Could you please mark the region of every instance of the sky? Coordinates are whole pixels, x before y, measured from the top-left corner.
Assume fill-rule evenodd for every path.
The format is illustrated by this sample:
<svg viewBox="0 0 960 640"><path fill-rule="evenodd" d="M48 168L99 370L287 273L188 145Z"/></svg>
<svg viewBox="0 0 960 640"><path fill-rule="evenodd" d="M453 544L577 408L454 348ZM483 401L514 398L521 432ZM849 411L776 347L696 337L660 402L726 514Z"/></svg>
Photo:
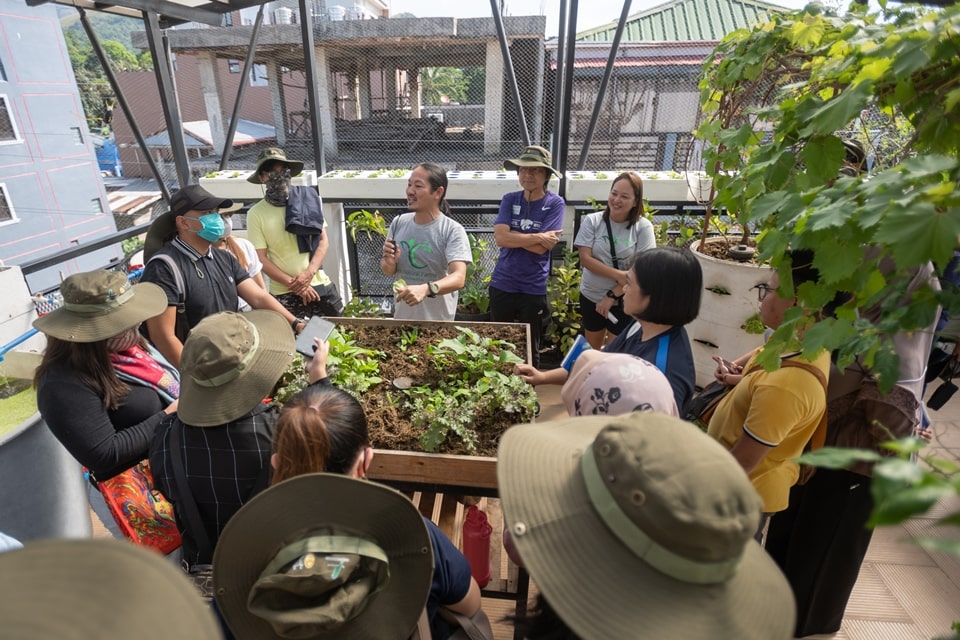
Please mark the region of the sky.
<svg viewBox="0 0 960 640"><path fill-rule="evenodd" d="M391 0L391 16L407 11L418 17L454 17L459 18L492 16L490 0L463 0L459 2L445 3L434 0ZM583 31L603 24L618 21L623 7L623 0L579 0L579 15L577 21L577 31ZM547 38L557 35L560 0L504 0L506 4L506 15L516 16L523 15L547 15ZM670 0L631 0L630 15L664 4ZM792 8L802 8L808 0L766 0L770 3ZM495 0L499 6L501 0Z"/></svg>

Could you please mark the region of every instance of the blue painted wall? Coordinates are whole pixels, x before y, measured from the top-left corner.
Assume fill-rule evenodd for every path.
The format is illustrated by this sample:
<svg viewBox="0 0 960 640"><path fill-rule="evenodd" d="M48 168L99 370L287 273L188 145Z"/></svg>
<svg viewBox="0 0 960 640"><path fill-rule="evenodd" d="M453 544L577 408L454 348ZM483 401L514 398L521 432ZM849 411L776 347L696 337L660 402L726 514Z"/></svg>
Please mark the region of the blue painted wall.
<svg viewBox="0 0 960 640"><path fill-rule="evenodd" d="M19 265L113 233L116 229L86 123L54 4L29 7L24 2L4 1L0 3L0 95L15 129L13 139L0 139L0 186L12 211L12 219L0 222L0 258L6 265ZM28 276L27 281L32 292L58 285L62 276L103 266L122 255L119 244Z"/></svg>

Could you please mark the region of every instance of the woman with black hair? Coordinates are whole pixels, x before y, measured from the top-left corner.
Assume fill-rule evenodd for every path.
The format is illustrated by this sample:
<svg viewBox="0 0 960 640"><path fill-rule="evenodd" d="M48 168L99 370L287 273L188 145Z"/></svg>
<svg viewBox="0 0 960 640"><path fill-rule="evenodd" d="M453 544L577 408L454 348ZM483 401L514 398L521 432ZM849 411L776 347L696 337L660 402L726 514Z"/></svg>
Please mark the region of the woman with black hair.
<svg viewBox="0 0 960 640"><path fill-rule="evenodd" d="M640 252L634 257L632 265L627 269L623 289L623 304L625 312L636 320L603 349L607 352L630 354L651 362L666 376L673 390L677 406L681 408L692 395L695 387L695 368L690 344L684 325L695 319L699 311L702 286L702 273L699 263L688 249L662 247ZM562 384L568 377L567 369L560 368L541 372L528 364L516 365L515 372L530 384Z"/></svg>

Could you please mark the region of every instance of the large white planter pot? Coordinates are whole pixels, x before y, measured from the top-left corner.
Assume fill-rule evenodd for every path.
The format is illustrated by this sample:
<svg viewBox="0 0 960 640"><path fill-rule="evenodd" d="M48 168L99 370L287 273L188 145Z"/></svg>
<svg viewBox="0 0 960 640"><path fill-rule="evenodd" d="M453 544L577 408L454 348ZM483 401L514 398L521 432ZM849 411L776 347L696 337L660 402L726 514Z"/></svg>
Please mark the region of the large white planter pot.
<svg viewBox="0 0 960 640"><path fill-rule="evenodd" d="M754 285L766 282L769 277L769 267L750 263L740 263L716 259L698 251L699 241L692 246L693 254L701 265L704 288L699 316L686 327L691 342L696 370L696 384L701 387L713 381L716 364L711 357L720 356L732 360L761 345L763 341L763 334L747 333L743 328L746 321L758 313L759 304L756 290L751 289Z"/></svg>

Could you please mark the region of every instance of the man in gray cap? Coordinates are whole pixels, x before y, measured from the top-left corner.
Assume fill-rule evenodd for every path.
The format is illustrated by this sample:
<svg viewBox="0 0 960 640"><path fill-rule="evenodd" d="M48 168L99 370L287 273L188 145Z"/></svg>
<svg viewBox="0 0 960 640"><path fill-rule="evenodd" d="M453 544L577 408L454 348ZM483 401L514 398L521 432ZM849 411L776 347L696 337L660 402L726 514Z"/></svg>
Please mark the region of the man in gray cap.
<svg viewBox="0 0 960 640"><path fill-rule="evenodd" d="M179 366L183 343L188 332L204 318L222 311L238 311L238 296L255 309L269 309L281 314L298 334L306 324L288 311L271 295L251 280L248 273L230 252L215 250L212 245L223 236L225 226L218 210L232 206L232 201L214 196L198 185L190 185L174 193L170 201L170 210L155 219L148 233L145 245L146 266L141 281L155 283L166 292L168 305L164 313L146 321L149 339L172 365ZM172 237L167 245L162 244Z"/></svg>

